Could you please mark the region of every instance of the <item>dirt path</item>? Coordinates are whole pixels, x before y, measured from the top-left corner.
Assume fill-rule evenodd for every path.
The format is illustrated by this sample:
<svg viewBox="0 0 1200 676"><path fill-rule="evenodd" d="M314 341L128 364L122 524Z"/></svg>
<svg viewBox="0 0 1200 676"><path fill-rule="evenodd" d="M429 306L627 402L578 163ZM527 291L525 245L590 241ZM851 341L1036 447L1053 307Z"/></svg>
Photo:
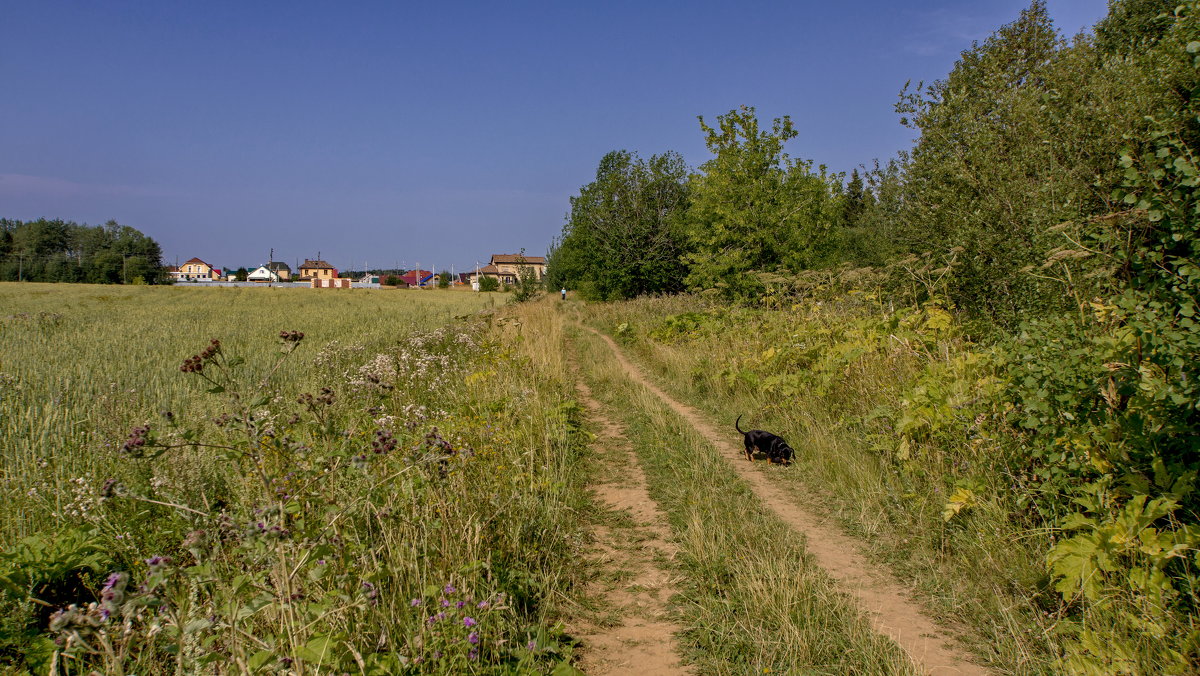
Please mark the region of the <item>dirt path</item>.
<svg viewBox="0 0 1200 676"><path fill-rule="evenodd" d="M672 558L677 550L668 540L669 530L657 505L648 494L644 474L629 446L621 426L610 418L582 381L577 381L580 396L592 419L600 424L599 434L594 443L603 463L604 479L594 485L596 497L613 511L626 515L628 520L612 526L598 526L594 533L604 576L593 582L595 594L603 597L607 615L574 630L582 645L580 668L591 676L627 674L687 674L692 672L680 665L675 635L682 628L668 619L667 601L675 590L669 571L659 565L658 561Z"/></svg>
<svg viewBox="0 0 1200 676"><path fill-rule="evenodd" d="M874 629L899 644L919 668L936 676L990 674L987 670L971 662L967 654L953 645L951 637L909 599L906 590L893 581L889 573L870 564L860 552L855 540L843 534L835 525L792 502L783 490L773 484L746 459L738 438L729 429L716 429L695 409L675 400L649 380L639 368L629 361L611 338L591 328L587 329L605 341L628 376L655 394L713 444L770 509L796 531L806 536L807 549L823 569L857 600L870 617Z"/></svg>

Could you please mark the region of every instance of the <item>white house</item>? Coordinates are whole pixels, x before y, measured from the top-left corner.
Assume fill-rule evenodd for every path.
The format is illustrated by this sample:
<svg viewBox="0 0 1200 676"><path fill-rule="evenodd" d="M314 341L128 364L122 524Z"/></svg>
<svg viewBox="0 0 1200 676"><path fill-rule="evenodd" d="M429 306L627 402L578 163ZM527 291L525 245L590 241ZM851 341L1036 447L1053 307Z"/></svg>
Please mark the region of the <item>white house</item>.
<svg viewBox="0 0 1200 676"><path fill-rule="evenodd" d="M281 278L279 274L263 265L248 273L247 281L256 282L280 282Z"/></svg>

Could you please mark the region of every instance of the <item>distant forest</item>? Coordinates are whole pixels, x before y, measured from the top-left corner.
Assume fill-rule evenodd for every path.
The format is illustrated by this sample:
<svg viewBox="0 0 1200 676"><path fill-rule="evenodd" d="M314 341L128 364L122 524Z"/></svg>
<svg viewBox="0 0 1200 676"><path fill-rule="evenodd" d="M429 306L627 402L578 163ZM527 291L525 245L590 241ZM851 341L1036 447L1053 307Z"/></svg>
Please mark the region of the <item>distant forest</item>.
<svg viewBox="0 0 1200 676"><path fill-rule="evenodd" d="M40 219L32 221L0 219L0 281L68 282L114 284L161 284L170 282L162 263L162 252L158 243L138 230L111 220L101 226L90 226L69 221Z"/></svg>

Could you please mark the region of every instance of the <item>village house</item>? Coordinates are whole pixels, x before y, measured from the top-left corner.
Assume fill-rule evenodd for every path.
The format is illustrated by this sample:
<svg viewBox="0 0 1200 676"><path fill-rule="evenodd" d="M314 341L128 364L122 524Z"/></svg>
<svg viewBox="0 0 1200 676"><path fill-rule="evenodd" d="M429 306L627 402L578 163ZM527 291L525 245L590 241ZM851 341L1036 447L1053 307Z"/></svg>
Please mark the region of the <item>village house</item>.
<svg viewBox="0 0 1200 676"><path fill-rule="evenodd" d="M277 261L270 261L265 267L276 274L278 281L290 281L291 275L291 269L285 262Z"/></svg>
<svg viewBox="0 0 1200 676"><path fill-rule="evenodd" d="M517 283L523 270L527 270L533 274L534 279L540 281L545 273L545 258L541 256L528 256L521 254L493 254L489 260L489 264L478 269L470 278L473 289L478 290L479 286L479 280L484 277L495 277L502 286L511 286Z"/></svg>
<svg viewBox="0 0 1200 676"><path fill-rule="evenodd" d="M436 285L435 284L433 271L419 270L414 270L406 273L400 276L401 283L409 288L423 288Z"/></svg>
<svg viewBox="0 0 1200 676"><path fill-rule="evenodd" d="M291 280L291 273L290 266L283 262L275 261L271 261L264 265L259 267L248 273L247 277L247 281L264 283L287 282Z"/></svg>
<svg viewBox="0 0 1200 676"><path fill-rule="evenodd" d="M198 258L192 258L179 267L174 269L168 268L168 273L174 281L211 281L215 279L213 266Z"/></svg>
<svg viewBox="0 0 1200 676"><path fill-rule="evenodd" d="M301 281L310 281L314 279L333 279L338 277L338 271L328 263L322 260L318 260L306 259L303 264L299 267L299 277Z"/></svg>

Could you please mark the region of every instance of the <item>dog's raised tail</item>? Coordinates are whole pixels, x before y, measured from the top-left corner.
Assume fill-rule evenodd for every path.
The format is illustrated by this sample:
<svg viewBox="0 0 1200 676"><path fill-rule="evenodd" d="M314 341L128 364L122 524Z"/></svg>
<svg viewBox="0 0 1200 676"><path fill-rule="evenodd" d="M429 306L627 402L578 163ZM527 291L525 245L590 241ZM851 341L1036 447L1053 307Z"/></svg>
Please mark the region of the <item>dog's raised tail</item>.
<svg viewBox="0 0 1200 676"><path fill-rule="evenodd" d="M745 432L741 430L739 425L740 419L743 415L739 415L735 421L735 429L740 433L745 434Z"/></svg>

